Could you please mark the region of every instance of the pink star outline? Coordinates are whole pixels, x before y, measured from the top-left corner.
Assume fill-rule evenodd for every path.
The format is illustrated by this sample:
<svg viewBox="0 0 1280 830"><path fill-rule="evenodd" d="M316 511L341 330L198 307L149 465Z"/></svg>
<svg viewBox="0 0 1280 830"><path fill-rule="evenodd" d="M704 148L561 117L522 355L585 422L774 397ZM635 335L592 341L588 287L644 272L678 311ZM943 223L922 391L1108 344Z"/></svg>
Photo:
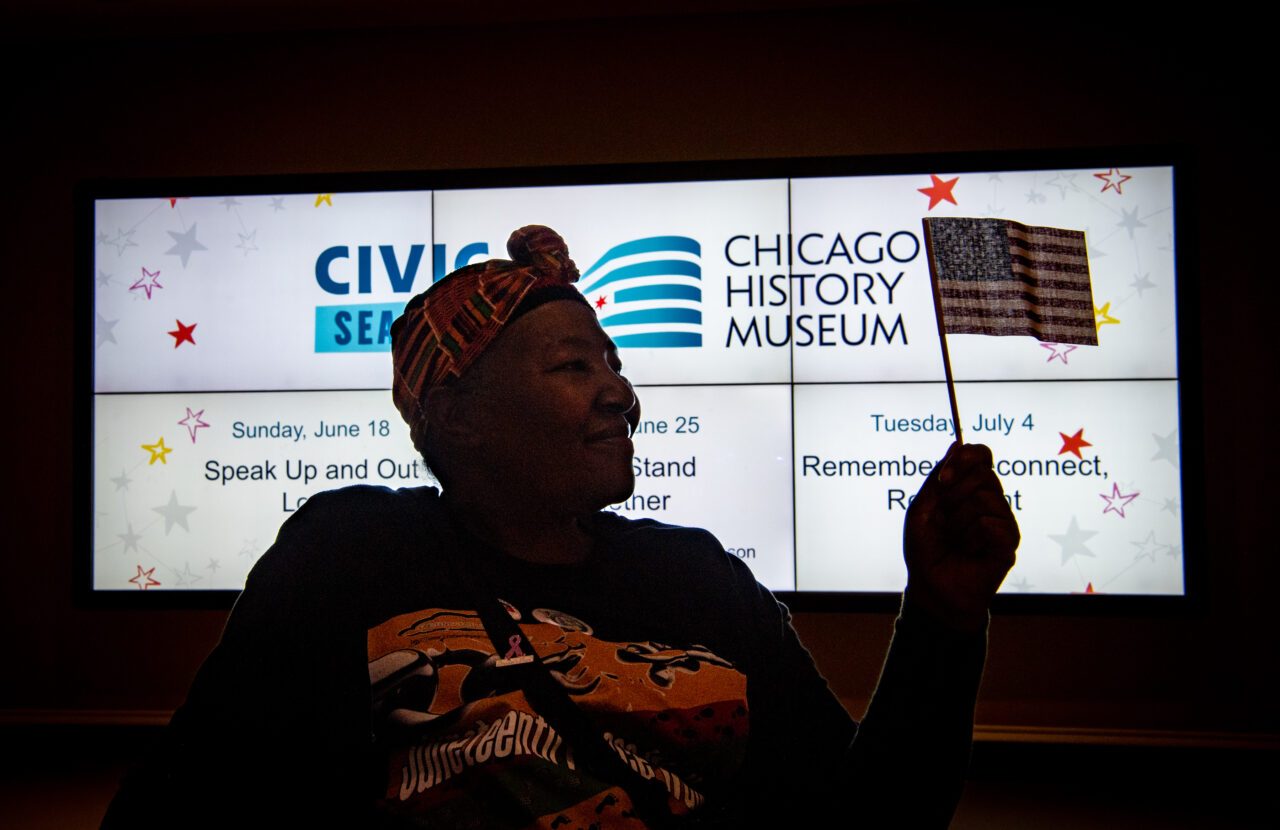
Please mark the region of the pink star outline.
<svg viewBox="0 0 1280 830"><path fill-rule="evenodd" d="M209 427L209 424L201 419L204 411L203 409L197 412L193 412L190 407L186 407L186 417L176 423L187 428L189 433L192 444L196 443L196 433L198 429Z"/></svg>
<svg viewBox="0 0 1280 830"><path fill-rule="evenodd" d="M1096 173L1092 175L1105 183L1100 192L1105 192L1110 189L1114 189L1118 195L1122 195L1122 185L1132 179L1132 176L1121 173L1118 168L1111 168L1107 173ZM1114 181L1112 179L1113 175L1118 180Z"/></svg>
<svg viewBox="0 0 1280 830"><path fill-rule="evenodd" d="M1045 363L1058 359L1065 365L1069 365L1067 356L1078 347L1076 345L1053 343L1039 343L1042 348L1049 349L1051 353Z"/></svg>
<svg viewBox="0 0 1280 830"><path fill-rule="evenodd" d="M1108 504L1103 511L1104 515L1109 512L1115 512L1122 518L1126 518L1125 507L1138 497L1141 493L1136 491L1130 494L1121 494L1118 484L1113 484L1113 489L1110 495L1103 493L1098 495Z"/></svg>
<svg viewBox="0 0 1280 830"><path fill-rule="evenodd" d="M152 290L164 287L157 281L161 271L152 272L148 271L145 267L141 267L142 275L129 289L130 292L139 289L144 290L149 301L152 297ZM149 278L151 282L145 282Z"/></svg>
<svg viewBox="0 0 1280 830"><path fill-rule="evenodd" d="M127 581L137 585L139 589L145 591L150 587L162 585L161 583L153 578L155 567L144 570L140 564L136 566L137 568L137 575Z"/></svg>

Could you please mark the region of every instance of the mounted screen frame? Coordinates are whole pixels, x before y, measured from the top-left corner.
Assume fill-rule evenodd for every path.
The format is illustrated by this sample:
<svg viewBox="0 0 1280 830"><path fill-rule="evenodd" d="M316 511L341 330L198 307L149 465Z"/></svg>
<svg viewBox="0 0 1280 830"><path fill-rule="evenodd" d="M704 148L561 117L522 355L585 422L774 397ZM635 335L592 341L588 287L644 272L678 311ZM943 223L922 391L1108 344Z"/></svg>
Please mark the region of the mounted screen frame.
<svg viewBox="0 0 1280 830"><path fill-rule="evenodd" d="M1205 591L1203 530L1198 507L1203 503L1198 487L1202 479L1199 400L1201 385L1197 350L1195 347L1198 321L1188 314L1197 283L1195 275L1187 268L1193 262L1194 235L1187 231L1184 206L1195 203L1191 196L1192 172L1185 153L1172 148L1108 148L1108 149L1006 153L792 159L496 170L337 174L331 175L193 178L193 179L125 180L84 182L76 191L76 363L75 382L74 436L75 458L92 460L77 468L74 475L75 592L78 603L95 607L229 607L239 592L236 590L139 590L132 584L127 589L94 589L95 517L101 519L105 500L102 493L103 476L95 476L96 451L95 424L106 421L104 413L94 414L104 365L94 358L101 345L97 313L105 307L99 302L97 287L106 272L97 266L99 252L108 248L119 251L122 244L132 241L125 228L110 228L94 213L102 204L150 199L155 205L151 207L161 211L165 206L177 217L185 201L195 206L203 197L224 197L218 206L223 207L226 215L239 215L238 206L229 203L251 194L273 199L288 198L289 204L300 212L309 209L313 214L331 208L334 196L426 191L433 193L429 242L434 276L450 269L467 245L475 243L468 237L454 239L458 234L446 230L437 204L453 199L460 204L470 201L488 213L502 213L485 200L485 190L502 190L501 206L531 198L536 205L545 188L604 188L625 191L629 186L642 193L646 187L664 183L692 188L685 191L693 195L684 201L695 202L698 183L740 183L742 192L768 187L771 182L786 181L785 223L793 238L787 246L791 263L778 263L787 270L786 285L790 288L796 283L797 250L791 246L801 234L795 226L796 214L805 209L803 199L794 198L797 192L828 187L832 179L909 176L919 185L900 189L908 200L914 191L920 200L920 215L939 215L940 211L950 211L948 215L992 215L981 208L999 207L1007 211L1005 218L1035 222L1022 204L1037 205L1035 188L1005 195L1001 205L999 176L1016 180L1015 174L1029 171L1076 171L1078 179L1081 174L1104 174L1091 181L1090 199L1096 200L1100 195L1119 198L1124 194L1103 188L1120 182L1126 168L1170 168L1168 207L1169 276L1174 278L1175 292L1170 292L1167 281L1163 285L1166 295L1174 294L1173 326L1176 328L1170 363L1174 367L1173 387L1165 390L1165 397L1175 401L1176 432L1179 439L1177 464L1179 490L1174 499L1178 512L1182 594L1167 595L1093 593L1087 595L1060 595L1047 593L1001 594L996 597L994 609L1032 613L1139 613L1140 614L1185 613L1203 606ZM794 382L797 346L787 347L792 354L787 363L791 375L788 416L790 418L791 457L786 464L793 480L790 483L791 537L797 548L799 533L796 518L807 506L821 500L812 489L799 494L798 459L814 456L797 445L796 388L815 400L829 394L837 402L842 388L860 386L882 390L894 383L897 390L937 385L937 380L921 380L919 377L895 378L891 376L874 381L828 382L821 374L814 374L809 381ZM892 589L852 592L834 590L788 590L787 587L775 592L795 610L887 611L897 607L899 593ZM715 290L711 275L716 265L710 263L710 248L721 248L722 259L734 262L745 261L743 242L728 241L744 234L730 233L726 238L717 238L709 243L700 239L701 250L697 253L659 254L671 260L693 261L705 272L700 277L707 295ZM158 235L164 242L164 250L155 249L157 255L181 275L189 261L210 249L183 225L179 230L166 229ZM1089 551L1089 538L1107 527L1098 523L1102 518L1112 522L1120 521L1114 512L1088 518L1085 522L1059 527L1059 532L1053 535L1063 537L1065 544L1061 540L1048 543L1062 548L1063 564L1068 564L1068 559L1086 559L1081 550ZM613 250L607 243L584 247L579 244L583 235L581 231L575 237L572 220L567 228L560 223L538 219L536 216L531 221L543 221L562 231L585 274L580 286L593 277L599 286L600 276L609 267L601 264L608 250ZM361 253L361 239L354 239L346 246L345 262L356 267L344 276L353 291L359 291L362 271L367 272L377 262L383 246L370 236L363 245L369 253ZM716 398L731 394L726 390L737 383L723 384L715 381L696 383L647 382L644 377L635 380L641 396L646 400L646 413L650 411L649 398L658 399L676 389L707 386ZM752 295L748 290L749 268L741 272L714 275L715 280L724 280L726 300L740 304L749 300L765 303L765 290L770 287L766 278L759 292ZM183 511L160 512L167 504L146 505L138 512L156 516L151 521L164 524L168 532L180 530L175 518ZM233 252L247 259L262 250L247 224L240 233L249 236ZM1139 541L1128 540L1144 566L1146 561L1167 556L1167 550L1139 546ZM676 452L657 459L657 464L678 473L682 462L688 470L687 459L697 454L681 455ZM165 355L169 357L188 344L180 339L184 325L179 317L174 320L179 324L158 336L171 338L173 352ZM144 286L128 295L133 308L146 303L162 289L147 292L145 272L140 277ZM918 340L929 339L932 319L918 319L910 323L913 336ZM652 231L638 229L615 232L616 242L627 242L632 238L655 239ZM500 246L503 238L495 237L494 232L471 234L485 239L491 257L504 255ZM1119 209L1122 223L1142 225L1145 216L1127 205ZM749 326L751 317L740 317L730 321L729 343ZM973 374L957 362L955 371L962 391L968 382L977 387ZM404 269L408 248L391 245L393 266ZM1040 198L1060 198L1065 201L1067 192L1049 189L1057 186L1047 184L1039 191ZM713 528L728 546L741 551L751 549L751 544L735 544L722 529ZM946 199L946 182L961 177L963 185L959 188L952 187L952 201L960 201L956 206ZM940 402L925 407L929 413L946 411L945 388L942 389ZM1122 500L1129 493L1120 489L1110 502L1104 496L1097 501L1099 507L1114 505L1119 497ZM1036 343L1028 338L998 338L991 347L998 349L1015 340ZM1062 427L1056 424L1042 428L1067 437L1072 427ZM444 244L448 268L434 258L438 245ZM702 325L710 325L710 302L702 303ZM118 294L130 291L136 281L131 279L128 289L120 282L124 274L113 284ZM698 238L698 233L677 228L671 237ZM318 242L309 254L324 252L338 246ZM823 458L807 468L810 472L821 470L823 464L834 459ZM320 312L321 306L339 307L340 303L316 303L316 313L337 314L337 312ZM99 549L111 545L111 537L99 535ZM139 390L138 395L161 395L160 389ZM794 295L787 296L787 311L793 308L797 301ZM144 462L153 452L136 447ZM964 186L977 183L980 187L968 189L972 195L966 200ZM961 418L966 418L964 392L961 391ZM981 438L966 427L966 441ZM958 212L967 200L973 203L970 212ZM818 322L811 336L816 339L823 337ZM136 534L131 524L124 527L124 537ZM848 460L852 453L836 454L837 469L839 460ZM187 426L194 445L199 430ZM667 428L673 430L678 414L667 420ZM866 422L888 424L889 413L882 413L883 420ZM882 332L892 329L892 318L887 318ZM609 330L617 340L626 329ZM835 242L828 232L822 238L830 246ZM749 245L759 259L759 242ZM846 292L857 280L845 279ZM825 423L821 418L810 421L819 428ZM957 356L953 345L953 361L964 360L963 354ZM344 258L331 258L330 263L344 264ZM945 440L934 455L939 456L945 450ZM355 329L348 329L356 341L360 334ZM393 420L390 427L404 429L403 425ZM198 577L200 568L193 573L188 562L188 574ZM1172 544L1154 536L1155 544ZM800 258L812 259L812 248ZM227 551L223 555L232 559L238 553ZM892 489L886 499L890 506L893 504ZM936 352L937 331L931 333ZM494 217L493 222L507 221L503 216ZM108 531L118 537L122 534L115 528ZM1024 530L1024 552L1029 538ZM939 358L936 365L940 379L941 363ZM864 299L873 299L874 294L864 293ZM746 382L771 387L767 382ZM881 293L881 303L891 295ZM601 265L593 275L588 269ZM146 570L140 562L139 576ZM1134 274L1135 281L1141 282L1141 275ZM631 361L623 347L624 360ZM168 194L181 193L182 197L173 197ZM330 193L327 203L321 197ZM1108 205L1108 209L1116 208L1118 203ZM228 394L225 388L215 394ZM1158 454L1161 445L1152 446ZM680 519L677 523L696 523ZM1054 455L1051 449L1041 454ZM768 332L763 333L763 339L768 340ZM674 467L666 467L670 462L676 462ZM598 191L575 191L578 194ZM637 219L636 227L645 224ZM188 506L176 501L179 508ZM755 276L767 277L762 271ZM755 404L757 410L766 404ZM639 440L637 454L642 452ZM905 258L905 249L898 254ZM1126 231L1131 234L1140 227ZM1137 290L1139 298L1145 291ZM900 230L901 222L893 226ZM704 332L710 342L710 332ZM121 542L121 547L127 546L127 541ZM607 302L618 298L606 297ZM1089 437L1087 424L1085 438ZM1133 491L1132 482L1127 489ZM311 263L306 264L310 273Z"/></svg>

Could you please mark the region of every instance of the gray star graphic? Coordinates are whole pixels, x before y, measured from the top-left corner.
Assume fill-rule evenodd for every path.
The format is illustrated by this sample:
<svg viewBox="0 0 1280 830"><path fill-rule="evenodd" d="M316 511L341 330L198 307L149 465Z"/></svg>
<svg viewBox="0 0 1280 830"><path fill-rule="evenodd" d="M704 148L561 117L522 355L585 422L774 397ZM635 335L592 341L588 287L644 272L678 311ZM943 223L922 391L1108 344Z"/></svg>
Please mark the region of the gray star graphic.
<svg viewBox="0 0 1280 830"><path fill-rule="evenodd" d="M184 564L184 570L175 574L175 586L182 587L187 586L202 579L202 577L194 573L190 569L189 561Z"/></svg>
<svg viewBox="0 0 1280 830"><path fill-rule="evenodd" d="M1149 273L1144 273L1141 277L1135 276L1134 281L1130 284L1138 293L1141 298L1144 290L1156 288L1156 285L1150 280Z"/></svg>
<svg viewBox="0 0 1280 830"><path fill-rule="evenodd" d="M1003 182L999 173L990 173L987 180L997 182Z"/></svg>
<svg viewBox="0 0 1280 830"><path fill-rule="evenodd" d="M1126 229L1131 240L1134 238L1134 231L1139 228L1148 227L1139 220L1137 215L1139 207L1135 207L1131 213L1123 208L1121 208L1123 216L1122 220L1117 223L1117 227L1121 227Z"/></svg>
<svg viewBox="0 0 1280 830"><path fill-rule="evenodd" d="M257 548L257 543L256 539L245 539L240 550L240 555L253 558L258 555Z"/></svg>
<svg viewBox="0 0 1280 830"><path fill-rule="evenodd" d="M1172 558L1177 558L1181 556L1181 549L1180 545L1168 544L1163 546L1167 555Z"/></svg>
<svg viewBox="0 0 1280 830"><path fill-rule="evenodd" d="M237 233L240 241L235 247L243 249L246 257L249 252L259 250L255 242L256 234L256 228L247 234L241 233Z"/></svg>
<svg viewBox="0 0 1280 830"><path fill-rule="evenodd" d="M211 558L206 568L207 569L215 574L219 566L218 560Z"/></svg>
<svg viewBox="0 0 1280 830"><path fill-rule="evenodd" d="M237 200L234 196L226 196L220 203L225 206L227 211L236 206L240 206L242 203Z"/></svg>
<svg viewBox="0 0 1280 830"><path fill-rule="evenodd" d="M117 235L108 243L115 247L118 255L122 255L124 250L129 247L137 246L136 242L132 241L131 237L135 231L131 229L128 231L118 228Z"/></svg>
<svg viewBox="0 0 1280 830"><path fill-rule="evenodd" d="M1079 529L1076 517L1073 516L1065 533L1061 534L1048 534L1051 539L1061 546L1063 565L1071 558L1078 555L1092 557L1096 556L1085 545L1086 541L1097 534L1097 532Z"/></svg>
<svg viewBox="0 0 1280 830"><path fill-rule="evenodd" d="M1179 430L1175 429L1166 436L1162 437L1153 433L1152 437L1158 445L1158 450L1151 460L1158 460L1162 459L1168 461L1175 469L1179 469L1179 450L1177 434Z"/></svg>
<svg viewBox="0 0 1280 830"><path fill-rule="evenodd" d="M110 286L112 275L106 273L99 269L96 271L96 281L99 286Z"/></svg>
<svg viewBox="0 0 1280 830"><path fill-rule="evenodd" d="M184 506L179 504L176 495L176 491L171 491L170 501L165 505L151 508L156 512L163 516L165 520L165 532L167 536L174 525L178 525L189 532L189 527L187 523L187 516L197 508L193 506Z"/></svg>
<svg viewBox="0 0 1280 830"><path fill-rule="evenodd" d="M1154 540L1154 531L1150 531L1145 539L1131 542L1138 550L1135 556L1135 561L1142 558L1149 558L1154 564L1156 551L1161 545Z"/></svg>
<svg viewBox="0 0 1280 830"><path fill-rule="evenodd" d="M104 231L99 231L97 235L96 239L99 244L109 244L109 235Z"/></svg>
<svg viewBox="0 0 1280 830"><path fill-rule="evenodd" d="M193 223L189 229L180 233L166 231L173 239L175 243L165 254L180 256L184 268L187 266L191 253L208 249L197 241L195 237L197 226Z"/></svg>
<svg viewBox="0 0 1280 830"><path fill-rule="evenodd" d="M1017 580L1013 580L1009 583L1010 587L1019 592L1028 592L1035 586L1024 577L1019 577Z"/></svg>
<svg viewBox="0 0 1280 830"><path fill-rule="evenodd" d="M1045 202L1047 198L1045 195L1037 191L1033 188L1032 190L1028 191L1026 195L1028 203L1037 204Z"/></svg>
<svg viewBox="0 0 1280 830"><path fill-rule="evenodd" d="M105 343L117 343L113 333L113 328L120 320L108 320L99 313L95 312L96 322L95 330L96 338L96 343L95 348L99 347Z"/></svg>
<svg viewBox="0 0 1280 830"><path fill-rule="evenodd" d="M127 522L127 526L126 533L121 534L117 534L124 544L123 552L127 554L130 550L137 551L137 542L141 539L141 535L134 533L131 522Z"/></svg>
<svg viewBox="0 0 1280 830"><path fill-rule="evenodd" d="M1046 186L1052 186L1060 190L1061 199L1065 199L1068 189L1075 189L1073 181L1076 174L1069 174L1060 172L1046 182Z"/></svg>
<svg viewBox="0 0 1280 830"><path fill-rule="evenodd" d="M273 211L277 212L285 210L284 197L271 197L271 206Z"/></svg>
<svg viewBox="0 0 1280 830"><path fill-rule="evenodd" d="M1162 507L1162 511L1169 512L1176 516L1178 513L1179 507L1179 503L1176 499L1170 498L1164 498L1164 506Z"/></svg>
<svg viewBox="0 0 1280 830"><path fill-rule="evenodd" d="M121 476L110 479L116 486L116 492L123 490L127 491L131 480L127 475L127 471L123 469L122 470Z"/></svg>

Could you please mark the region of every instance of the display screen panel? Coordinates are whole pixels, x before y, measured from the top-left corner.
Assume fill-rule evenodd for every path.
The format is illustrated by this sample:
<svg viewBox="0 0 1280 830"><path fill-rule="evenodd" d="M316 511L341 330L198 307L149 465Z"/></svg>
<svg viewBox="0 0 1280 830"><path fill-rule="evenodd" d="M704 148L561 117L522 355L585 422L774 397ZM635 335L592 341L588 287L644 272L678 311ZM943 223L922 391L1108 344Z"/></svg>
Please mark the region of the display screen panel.
<svg viewBox="0 0 1280 830"><path fill-rule="evenodd" d="M796 597L879 597L902 589L901 525L911 497L954 438L921 223L927 217L991 217L1085 232L1098 346L1045 343L1029 337L947 336L964 438L989 444L1024 539L1002 595L1183 597L1188 593L1176 291L1175 164L986 167L896 162L869 173L855 160L830 160L820 176L794 162L736 166L731 177L619 169L524 176L519 172L381 178L366 188L275 188L276 180L181 183L197 196L169 198L176 184L89 187L84 198L94 337L84 348L92 469L83 485L93 514L82 560L90 593L117 597L175 593L234 595L285 519L317 491L356 484L407 487L433 485L391 400L390 325L408 299L460 265L505 255L505 239L522 224L546 224L563 234L582 273L578 286L615 342L644 407L636 441L636 494L611 511L708 528L770 588Z"/></svg>

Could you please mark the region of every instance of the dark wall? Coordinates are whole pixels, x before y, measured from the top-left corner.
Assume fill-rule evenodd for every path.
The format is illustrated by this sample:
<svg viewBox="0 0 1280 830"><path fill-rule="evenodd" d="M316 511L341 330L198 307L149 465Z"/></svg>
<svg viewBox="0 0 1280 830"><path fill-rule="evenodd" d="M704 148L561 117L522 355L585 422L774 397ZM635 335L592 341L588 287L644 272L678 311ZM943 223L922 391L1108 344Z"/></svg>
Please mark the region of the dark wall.
<svg viewBox="0 0 1280 830"><path fill-rule="evenodd" d="M1020 20L929 17L914 4L846 11L316 34L42 40L4 44L7 118L3 215L9 297L6 536L9 542L0 594L0 649L6 657L0 709L164 709L176 706L219 631L224 613L200 611L137 613L77 608L71 588L73 472L87 462L72 446L72 297L92 276L73 272L72 187L83 178L303 173L1178 143L1190 146L1199 163L1198 197L1185 213L1200 249L1180 278L1198 283L1200 336L1190 339L1204 368L1204 386L1187 394L1204 408L1203 501L1184 505L1206 528L1210 597L1203 612L1172 618L1001 616L994 621L980 723L1278 732L1276 659L1280 644L1271 614L1278 567L1268 530L1274 515L1272 412L1262 401L1276 377L1269 321L1275 295L1258 226L1274 174L1262 156L1262 137L1250 89L1257 58L1237 33L1210 23L1154 31L1146 21L1087 11L1065 21L1044 13ZM798 625L837 690L856 711L870 694L891 623L887 614L810 614Z"/></svg>

